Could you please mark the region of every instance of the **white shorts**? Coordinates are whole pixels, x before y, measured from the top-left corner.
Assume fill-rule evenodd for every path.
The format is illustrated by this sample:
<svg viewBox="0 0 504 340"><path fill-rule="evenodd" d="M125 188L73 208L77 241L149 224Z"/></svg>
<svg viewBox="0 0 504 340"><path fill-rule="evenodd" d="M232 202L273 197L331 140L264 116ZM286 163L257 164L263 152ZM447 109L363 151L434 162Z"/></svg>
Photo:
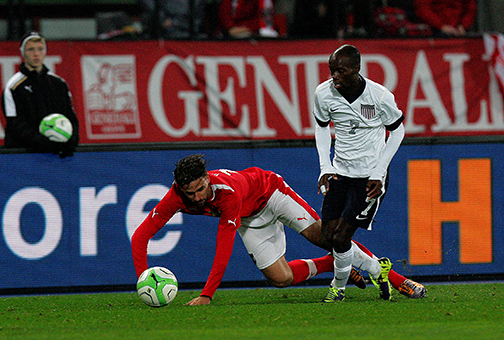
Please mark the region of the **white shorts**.
<svg viewBox="0 0 504 340"><path fill-rule="evenodd" d="M284 228L284 224L299 233L317 221L318 217L317 213L299 196L294 191L289 190L287 194L282 193L277 189L270 198L261 212L253 216L241 219L241 227L237 229L249 254L257 266L260 270L264 269L272 265L285 254L286 248L286 241Z"/></svg>

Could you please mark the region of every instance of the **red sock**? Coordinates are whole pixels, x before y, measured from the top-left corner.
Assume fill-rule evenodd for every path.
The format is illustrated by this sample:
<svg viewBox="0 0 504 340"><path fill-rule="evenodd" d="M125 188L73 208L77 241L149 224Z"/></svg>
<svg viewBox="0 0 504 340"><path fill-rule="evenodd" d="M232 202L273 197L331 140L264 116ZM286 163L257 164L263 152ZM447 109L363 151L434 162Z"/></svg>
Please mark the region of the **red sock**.
<svg viewBox="0 0 504 340"><path fill-rule="evenodd" d="M299 259L291 261L288 264L291 269L293 273L293 280L292 285L294 285L304 281L319 274L327 272L333 272L334 268L334 260L332 256L328 255L320 258L303 260L304 259Z"/></svg>
<svg viewBox="0 0 504 340"><path fill-rule="evenodd" d="M390 283L394 288L398 289L402 282L404 282L406 279L407 278L403 276L393 270L392 269L389 273L389 279Z"/></svg>
<svg viewBox="0 0 504 340"><path fill-rule="evenodd" d="M397 289L401 284L403 282L407 279L403 276L396 272L392 269L389 273L389 280L392 286ZM376 258L376 256L372 253L364 246L358 242L354 240L352 241L364 252L370 256Z"/></svg>

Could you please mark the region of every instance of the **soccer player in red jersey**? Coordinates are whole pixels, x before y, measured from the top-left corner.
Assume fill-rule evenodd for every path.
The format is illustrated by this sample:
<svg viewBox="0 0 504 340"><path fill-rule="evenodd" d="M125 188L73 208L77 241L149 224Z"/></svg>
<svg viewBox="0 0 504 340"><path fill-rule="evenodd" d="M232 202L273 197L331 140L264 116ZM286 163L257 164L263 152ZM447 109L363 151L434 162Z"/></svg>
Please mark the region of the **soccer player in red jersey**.
<svg viewBox="0 0 504 340"><path fill-rule="evenodd" d="M202 305L209 304L222 279L231 255L236 232L240 235L247 250L257 266L274 287L285 287L299 283L324 272L332 272L334 268L334 258L330 254L320 258L287 262L285 258L286 241L283 225L286 225L299 233L312 243L329 251L332 245L321 234L321 222L317 213L297 194L284 181L280 175L254 167L239 171L225 170L225 169L206 171L207 164L202 155L190 155L178 161L174 173L175 181L170 189L137 229L132 238L132 253L137 277L147 268L147 243L166 223L176 212L219 217L215 257L208 279L199 297L189 301L186 305ZM366 248L354 242L356 248L354 266L376 276L380 274L380 264ZM394 272L397 276L397 288L407 279ZM365 286L364 279L354 270L355 279Z"/></svg>

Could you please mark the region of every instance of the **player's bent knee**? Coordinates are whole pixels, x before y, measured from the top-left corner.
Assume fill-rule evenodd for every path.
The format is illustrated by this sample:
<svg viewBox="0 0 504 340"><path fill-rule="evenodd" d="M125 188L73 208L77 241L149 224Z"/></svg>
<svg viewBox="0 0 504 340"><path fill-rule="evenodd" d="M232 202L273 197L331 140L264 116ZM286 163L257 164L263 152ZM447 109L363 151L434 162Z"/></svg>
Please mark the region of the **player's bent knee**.
<svg viewBox="0 0 504 340"><path fill-rule="evenodd" d="M278 272L277 275L273 275L273 276L270 275L266 276L266 277L272 286L279 288L290 287L288 286L292 285L293 279L293 275L288 275L287 273L278 275Z"/></svg>
<svg viewBox="0 0 504 340"><path fill-rule="evenodd" d="M277 288L283 288L291 286L292 282L293 282L293 278L292 277L283 281L277 281L269 280L272 285Z"/></svg>

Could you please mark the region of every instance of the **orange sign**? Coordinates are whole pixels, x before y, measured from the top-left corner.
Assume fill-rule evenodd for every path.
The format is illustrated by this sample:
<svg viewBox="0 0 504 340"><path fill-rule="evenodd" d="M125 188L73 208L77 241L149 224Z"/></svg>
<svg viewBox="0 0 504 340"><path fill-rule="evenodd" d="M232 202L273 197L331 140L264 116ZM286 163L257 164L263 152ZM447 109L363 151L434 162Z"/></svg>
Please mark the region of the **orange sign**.
<svg viewBox="0 0 504 340"><path fill-rule="evenodd" d="M439 160L409 160L408 165L409 255L410 264L417 265L441 264L443 259L442 238L442 222L459 222L460 263L492 263L492 220L491 191L491 160L487 158L480 159L460 159L458 168L459 188L459 200L455 202L441 202L441 164Z"/></svg>

